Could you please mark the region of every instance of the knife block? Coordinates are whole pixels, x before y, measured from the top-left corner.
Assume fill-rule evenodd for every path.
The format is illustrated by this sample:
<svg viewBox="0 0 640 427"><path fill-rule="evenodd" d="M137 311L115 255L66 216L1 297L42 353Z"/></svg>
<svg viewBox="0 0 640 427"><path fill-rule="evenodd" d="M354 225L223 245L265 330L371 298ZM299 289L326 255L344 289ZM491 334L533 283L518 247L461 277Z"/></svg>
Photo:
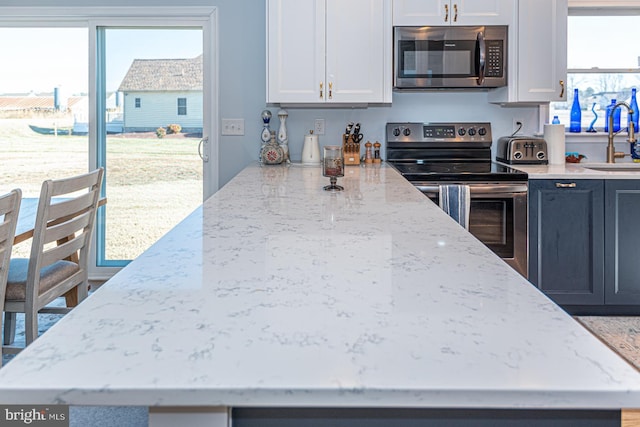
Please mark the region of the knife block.
<svg viewBox="0 0 640 427"><path fill-rule="evenodd" d="M343 149L344 165L360 165L360 142L355 142L352 135L343 134Z"/></svg>

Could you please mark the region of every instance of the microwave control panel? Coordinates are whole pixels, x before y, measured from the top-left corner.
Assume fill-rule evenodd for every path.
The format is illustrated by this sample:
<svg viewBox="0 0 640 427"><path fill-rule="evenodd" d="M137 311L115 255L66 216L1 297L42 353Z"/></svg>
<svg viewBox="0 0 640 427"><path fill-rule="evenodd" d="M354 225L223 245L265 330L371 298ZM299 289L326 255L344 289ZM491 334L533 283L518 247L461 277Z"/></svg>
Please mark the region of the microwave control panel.
<svg viewBox="0 0 640 427"><path fill-rule="evenodd" d="M504 50L503 41L499 40L486 40L486 54L485 77L502 77L504 72L503 67L503 58Z"/></svg>

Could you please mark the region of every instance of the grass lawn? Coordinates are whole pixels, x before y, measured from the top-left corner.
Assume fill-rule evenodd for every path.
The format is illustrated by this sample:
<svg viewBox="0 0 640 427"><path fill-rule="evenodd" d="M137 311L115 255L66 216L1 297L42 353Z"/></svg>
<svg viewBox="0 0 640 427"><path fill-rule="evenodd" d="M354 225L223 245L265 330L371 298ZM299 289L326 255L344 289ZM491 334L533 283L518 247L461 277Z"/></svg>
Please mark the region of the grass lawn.
<svg viewBox="0 0 640 427"><path fill-rule="evenodd" d="M181 220L202 202L202 163L197 152L199 139L178 135L157 139L154 134L146 135L127 134L123 135L110 135L107 141L107 168L105 177L107 185L106 225L107 229L106 250L107 259L133 259ZM5 193L14 188L21 188L25 197L38 197L43 180L70 176L88 171L88 136L41 135L32 131L27 124L51 128L55 119L0 119L0 193ZM24 256L29 250L27 245L14 248L17 256Z"/></svg>

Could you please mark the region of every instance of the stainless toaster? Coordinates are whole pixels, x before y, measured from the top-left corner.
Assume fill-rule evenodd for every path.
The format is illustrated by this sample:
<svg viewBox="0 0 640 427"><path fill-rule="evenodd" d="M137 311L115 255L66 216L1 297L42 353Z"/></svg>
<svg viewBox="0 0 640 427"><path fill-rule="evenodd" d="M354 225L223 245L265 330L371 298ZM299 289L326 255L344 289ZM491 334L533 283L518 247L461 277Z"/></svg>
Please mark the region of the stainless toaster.
<svg viewBox="0 0 640 427"><path fill-rule="evenodd" d="M530 136L505 136L500 138L499 137L496 155L496 160L508 164L548 164L547 146L546 141L542 138Z"/></svg>

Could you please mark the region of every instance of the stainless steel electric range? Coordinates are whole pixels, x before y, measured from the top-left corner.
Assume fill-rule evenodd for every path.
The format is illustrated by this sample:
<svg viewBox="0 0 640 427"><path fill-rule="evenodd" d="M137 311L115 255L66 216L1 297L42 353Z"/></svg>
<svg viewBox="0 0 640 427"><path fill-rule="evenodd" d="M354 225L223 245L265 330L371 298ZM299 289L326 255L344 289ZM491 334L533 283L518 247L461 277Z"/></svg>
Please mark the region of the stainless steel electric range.
<svg viewBox="0 0 640 427"><path fill-rule="evenodd" d="M490 123L386 123L386 161L429 198L438 203L439 184L461 184L470 185L471 203L469 219L469 231L522 275L527 277L528 254L527 249L527 202L528 174L491 161L492 136Z"/></svg>

